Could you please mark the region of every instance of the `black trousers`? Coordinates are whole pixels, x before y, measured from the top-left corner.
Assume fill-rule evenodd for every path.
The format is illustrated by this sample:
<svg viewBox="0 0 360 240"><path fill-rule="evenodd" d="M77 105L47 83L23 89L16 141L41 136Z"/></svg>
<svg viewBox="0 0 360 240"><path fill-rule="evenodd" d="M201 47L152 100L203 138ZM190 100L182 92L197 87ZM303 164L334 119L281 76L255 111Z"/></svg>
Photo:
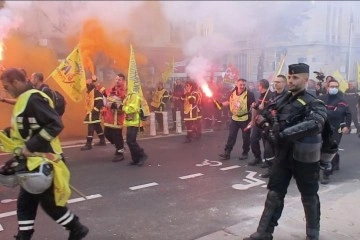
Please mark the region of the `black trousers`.
<svg viewBox="0 0 360 240"><path fill-rule="evenodd" d="M96 132L98 136L100 136L104 134L101 124L102 123L92 123L88 124L88 137L92 137L94 136L94 132Z"/></svg>
<svg viewBox="0 0 360 240"><path fill-rule="evenodd" d="M78 218L65 206L56 206L54 196L54 187L53 185L44 192L40 194L32 194L28 192L21 187L20 186L20 190L17 202L17 215L19 230L19 234L25 236L30 236L34 231L34 226L35 220L37 213L38 205L40 204L45 213L51 217L55 221L64 227L70 226L69 225Z"/></svg>
<svg viewBox="0 0 360 240"><path fill-rule="evenodd" d="M124 147L124 141L122 133L122 128L113 128L105 126L104 129L104 133L106 138L111 144L115 145L115 147L117 150L125 148Z"/></svg>
<svg viewBox="0 0 360 240"><path fill-rule="evenodd" d="M279 162L276 158L273 162L272 170L272 174L270 176L268 186L267 186L270 191L274 191L278 194L279 198L279 204L274 213L271 222L271 229L277 225L278 219L280 219L283 210L284 204L284 199L290 182L293 176L294 177L298 188L300 192L302 199L316 199L316 201L311 201L305 206L303 200L304 209L312 209L313 213L318 219L312 224L307 221L308 227L317 227L317 225L320 220L320 202L318 194L319 186L319 162L311 163L305 163L294 160L288 160L292 162L290 163Z"/></svg>
<svg viewBox="0 0 360 240"><path fill-rule="evenodd" d="M244 131L245 127L249 124L249 120L245 121L234 121L232 118L230 121L228 139L225 147L225 151L231 152L236 142L239 129L241 129L242 133L243 145L242 144L243 154L247 154L249 152L250 148L250 131Z"/></svg>
<svg viewBox="0 0 360 240"><path fill-rule="evenodd" d="M137 127L129 126L128 128L127 126L126 137L126 141L130 151L132 159L132 161L136 163L139 162L140 158L144 156L145 154L144 149L141 148L137 142L137 134L139 130L139 127Z"/></svg>
<svg viewBox="0 0 360 240"><path fill-rule="evenodd" d="M357 110L356 106L352 106L351 108L350 106L350 110L352 117L352 121L353 121L356 128L359 133L360 131L360 126L358 120L358 108Z"/></svg>
<svg viewBox="0 0 360 240"><path fill-rule="evenodd" d="M253 126L251 129L250 142L252 153L253 153L255 158L262 159L261 154L260 141L262 141L264 149L264 153L263 155L264 159L269 159L274 157L274 156L271 145L267 142L263 133L263 130L260 128L256 126Z"/></svg>

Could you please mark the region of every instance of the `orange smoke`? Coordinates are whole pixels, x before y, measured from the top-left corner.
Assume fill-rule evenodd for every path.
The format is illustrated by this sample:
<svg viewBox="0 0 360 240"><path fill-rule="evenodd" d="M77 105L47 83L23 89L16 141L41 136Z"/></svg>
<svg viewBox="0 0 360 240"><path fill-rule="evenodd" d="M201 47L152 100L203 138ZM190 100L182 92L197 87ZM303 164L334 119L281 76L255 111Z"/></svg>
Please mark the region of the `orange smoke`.
<svg viewBox="0 0 360 240"><path fill-rule="evenodd" d="M97 66L105 63L108 67L112 67L124 71L128 69L130 50L128 40L130 33L125 29L118 31L112 29L111 35L107 33L105 28L98 19L87 19L83 24L82 31L79 36L78 43L80 47L83 61L85 69L89 70L91 73L96 75L95 66ZM147 61L145 57L141 55L137 55L137 64L146 64ZM99 55L103 54L107 58L107 62ZM73 42L76 38L72 38Z"/></svg>
<svg viewBox="0 0 360 240"><path fill-rule="evenodd" d="M3 43L4 43L3 59L2 63L5 68L10 67L16 67L25 69L29 77L32 72L43 72L44 76L48 76L56 67L58 64L57 58L55 52L48 48L39 46L36 42L32 42L24 36L18 35L12 35L5 39Z"/></svg>

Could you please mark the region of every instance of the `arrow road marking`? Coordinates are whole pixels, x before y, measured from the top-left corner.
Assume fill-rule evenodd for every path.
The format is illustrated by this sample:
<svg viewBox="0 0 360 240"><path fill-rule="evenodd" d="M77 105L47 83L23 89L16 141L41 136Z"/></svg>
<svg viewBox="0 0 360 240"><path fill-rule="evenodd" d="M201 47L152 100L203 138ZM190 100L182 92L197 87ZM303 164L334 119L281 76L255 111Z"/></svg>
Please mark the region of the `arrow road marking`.
<svg viewBox="0 0 360 240"><path fill-rule="evenodd" d="M249 173L248 174L245 179L242 180L246 182L249 184L236 184L232 185L233 188L239 190L246 190L252 187L253 187L264 184L266 182L264 181L253 177L257 174L257 172L249 171L245 171Z"/></svg>

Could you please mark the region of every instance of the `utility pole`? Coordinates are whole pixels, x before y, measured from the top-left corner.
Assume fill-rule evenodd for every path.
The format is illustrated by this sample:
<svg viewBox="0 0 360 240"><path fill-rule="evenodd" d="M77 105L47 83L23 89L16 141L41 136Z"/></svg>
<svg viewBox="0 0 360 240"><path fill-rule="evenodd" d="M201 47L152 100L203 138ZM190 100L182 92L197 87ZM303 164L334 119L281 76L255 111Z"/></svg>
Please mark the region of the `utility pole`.
<svg viewBox="0 0 360 240"><path fill-rule="evenodd" d="M346 80L348 81L350 80L351 66L351 54L352 46L351 48L352 42L353 25L353 16L352 12L350 18L349 31L348 48L347 65L347 69Z"/></svg>

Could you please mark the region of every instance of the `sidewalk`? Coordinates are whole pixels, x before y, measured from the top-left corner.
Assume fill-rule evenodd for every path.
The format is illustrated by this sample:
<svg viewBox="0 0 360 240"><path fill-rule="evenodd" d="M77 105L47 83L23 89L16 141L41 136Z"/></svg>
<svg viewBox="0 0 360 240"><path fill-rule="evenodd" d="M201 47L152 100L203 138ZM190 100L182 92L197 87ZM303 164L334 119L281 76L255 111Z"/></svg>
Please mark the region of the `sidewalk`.
<svg viewBox="0 0 360 240"><path fill-rule="evenodd" d="M343 184L334 186L330 185L326 186L322 186L319 193L321 202L321 223L320 240L356 240L360 239L360 208L358 207L360 200L360 181L358 179ZM305 221L304 214L299 193L299 197L290 198L286 197L284 210L282 216L279 221L279 226L275 227L274 240L305 240ZM240 240L248 236L256 230L264 205L249 209L244 210L244 221L203 237L195 240Z"/></svg>

